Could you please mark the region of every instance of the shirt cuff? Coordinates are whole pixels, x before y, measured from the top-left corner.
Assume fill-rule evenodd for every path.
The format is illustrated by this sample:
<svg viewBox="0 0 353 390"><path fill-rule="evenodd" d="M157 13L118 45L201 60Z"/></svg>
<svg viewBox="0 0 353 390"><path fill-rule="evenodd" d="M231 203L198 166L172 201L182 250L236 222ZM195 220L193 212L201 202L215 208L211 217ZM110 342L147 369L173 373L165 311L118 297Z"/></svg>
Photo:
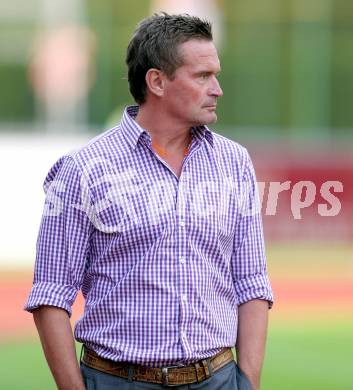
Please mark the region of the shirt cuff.
<svg viewBox="0 0 353 390"><path fill-rule="evenodd" d="M269 304L269 308L271 308L274 302L273 295L271 287L267 273L252 275L246 278L235 280L235 288L239 305L255 299L267 300Z"/></svg>
<svg viewBox="0 0 353 390"><path fill-rule="evenodd" d="M72 311L71 307L75 300L78 292L73 286L69 285L62 285L54 283L44 282L39 282L34 284L31 291L27 302L24 307L24 310L31 312L37 308L41 306L54 306L66 310L70 318L71 317Z"/></svg>

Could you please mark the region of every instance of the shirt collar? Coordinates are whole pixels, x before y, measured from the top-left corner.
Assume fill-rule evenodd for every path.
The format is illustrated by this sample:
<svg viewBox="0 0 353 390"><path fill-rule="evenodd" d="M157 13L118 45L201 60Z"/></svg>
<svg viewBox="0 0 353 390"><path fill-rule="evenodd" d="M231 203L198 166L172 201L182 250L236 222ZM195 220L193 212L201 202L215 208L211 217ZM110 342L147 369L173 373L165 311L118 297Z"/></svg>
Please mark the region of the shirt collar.
<svg viewBox="0 0 353 390"><path fill-rule="evenodd" d="M147 132L135 121L135 119L138 113L139 107L138 105L132 105L126 107L124 111L120 125L123 132L127 141L132 148L135 149L141 136L148 136Z"/></svg>
<svg viewBox="0 0 353 390"><path fill-rule="evenodd" d="M195 137L196 140L201 143L205 138L212 147L214 146L214 140L212 131L205 125L201 125L199 126L193 127L191 130L193 137Z"/></svg>
<svg viewBox="0 0 353 390"><path fill-rule="evenodd" d="M126 107L124 111L120 125L123 132L130 146L135 149L137 145L140 138L145 137L150 142L151 142L149 134L135 121L135 119L138 113L139 107L138 105L132 105ZM201 126L196 126L191 129L192 135L195 137L196 141L201 143L205 139L209 142L212 147L214 146L214 141L212 132L204 125L199 125Z"/></svg>

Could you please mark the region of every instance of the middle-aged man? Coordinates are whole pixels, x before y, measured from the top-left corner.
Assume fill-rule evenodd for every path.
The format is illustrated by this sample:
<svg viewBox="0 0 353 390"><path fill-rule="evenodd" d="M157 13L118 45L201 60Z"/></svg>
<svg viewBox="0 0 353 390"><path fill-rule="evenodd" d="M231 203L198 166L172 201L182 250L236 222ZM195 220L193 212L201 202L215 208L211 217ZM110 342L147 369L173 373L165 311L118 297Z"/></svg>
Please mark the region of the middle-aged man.
<svg viewBox="0 0 353 390"><path fill-rule="evenodd" d="M261 367L263 363L269 306L273 303L266 267L261 220L253 166L245 148L209 130L206 125L215 122L217 99L223 95L217 77L220 71L220 62L213 42L210 24L196 17L161 14L145 19L138 26L127 50L128 79L131 93L138 105L127 107L119 125L94 139L87 145L63 157L52 167L45 181L47 197L38 239L34 283L26 308L33 313L46 357L59 389L157 389L174 385L176 389L259 389ZM77 361L69 317L72 305L80 288L85 298L85 311L75 327L75 338L84 344L81 371ZM235 346L237 357L236 364L230 348Z"/></svg>

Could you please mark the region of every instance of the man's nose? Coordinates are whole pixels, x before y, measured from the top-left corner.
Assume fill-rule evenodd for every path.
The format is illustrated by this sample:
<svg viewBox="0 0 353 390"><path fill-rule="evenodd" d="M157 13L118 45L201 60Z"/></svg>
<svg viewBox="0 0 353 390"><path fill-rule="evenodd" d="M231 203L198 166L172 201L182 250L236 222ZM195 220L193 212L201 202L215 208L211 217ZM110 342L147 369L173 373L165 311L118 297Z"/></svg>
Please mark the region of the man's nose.
<svg viewBox="0 0 353 390"><path fill-rule="evenodd" d="M223 92L220 86L219 82L216 77L214 77L212 85L210 87L209 91L210 95L218 97L221 97L223 94Z"/></svg>

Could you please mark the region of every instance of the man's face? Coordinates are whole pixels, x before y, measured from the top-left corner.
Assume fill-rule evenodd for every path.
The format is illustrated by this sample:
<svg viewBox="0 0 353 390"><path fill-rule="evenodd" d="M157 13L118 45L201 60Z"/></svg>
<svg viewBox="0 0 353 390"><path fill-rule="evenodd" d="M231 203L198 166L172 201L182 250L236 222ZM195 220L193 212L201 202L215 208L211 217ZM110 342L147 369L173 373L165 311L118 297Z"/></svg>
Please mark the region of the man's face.
<svg viewBox="0 0 353 390"><path fill-rule="evenodd" d="M166 80L165 91L163 98L164 107L172 118L175 118L176 122L187 127L212 123L217 120L216 110L217 100L223 94L216 76L220 73L220 63L215 46L212 41L193 39L179 45L178 52L182 59L182 65L176 69L173 78Z"/></svg>

